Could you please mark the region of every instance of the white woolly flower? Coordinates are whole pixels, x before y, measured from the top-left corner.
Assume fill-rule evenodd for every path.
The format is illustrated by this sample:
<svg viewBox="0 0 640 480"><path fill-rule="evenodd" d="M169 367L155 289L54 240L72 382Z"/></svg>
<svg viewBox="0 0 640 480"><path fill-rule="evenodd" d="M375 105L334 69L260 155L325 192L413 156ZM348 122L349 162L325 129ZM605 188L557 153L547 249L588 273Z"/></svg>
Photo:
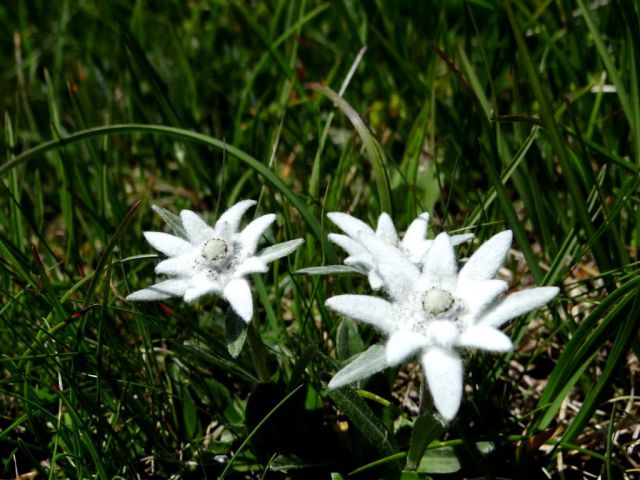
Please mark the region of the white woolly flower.
<svg viewBox="0 0 640 480"><path fill-rule="evenodd" d="M418 354L436 408L447 421L453 419L458 411L463 392L463 364L458 350L475 348L495 352L511 351L512 343L498 328L508 320L541 306L551 300L559 291L557 287L530 288L505 296L507 283L494 277L503 263L512 240L511 231L501 232L488 240L474 253L459 271L450 236L443 232L436 237L426 254L421 268L413 264L400 249L392 247L375 235L365 231L359 234L360 241L375 261L375 266L390 297L389 301L382 298L362 295L339 295L326 300L327 307L350 318L373 325L389 337L385 347L387 364L396 365Z"/></svg>
<svg viewBox="0 0 640 480"><path fill-rule="evenodd" d="M359 237L359 232L364 232L375 235L389 245L396 247L402 252L409 261L417 265L421 264L433 241L426 238L429 216L426 212L419 215L409 226L401 240L390 216L386 213L382 213L378 219L377 227L375 231L368 225L362 221L350 215L339 212L332 212L327 214L328 218L340 228L347 235L330 233L327 238L347 252L348 256L343 263L352 266L368 277L372 289L377 290L383 286L383 281L375 267L375 261L362 243ZM454 246L473 238L473 234L453 235L450 240Z"/></svg>
<svg viewBox="0 0 640 480"><path fill-rule="evenodd" d="M173 277L126 296L127 300L136 301L163 300L172 297L181 297L190 303L203 296L213 293L222 296L245 322L250 322L253 315L253 302L249 282L245 277L251 273L266 273L268 263L292 253L302 242L302 238L271 246L255 255L259 239L276 218L274 214L264 215L254 220L238 232L241 219L246 210L257 203L252 200L242 200L223 213L212 228L191 210L182 210L179 218L185 238L161 232L144 232L145 237L152 247L169 257L156 265L155 272Z"/></svg>

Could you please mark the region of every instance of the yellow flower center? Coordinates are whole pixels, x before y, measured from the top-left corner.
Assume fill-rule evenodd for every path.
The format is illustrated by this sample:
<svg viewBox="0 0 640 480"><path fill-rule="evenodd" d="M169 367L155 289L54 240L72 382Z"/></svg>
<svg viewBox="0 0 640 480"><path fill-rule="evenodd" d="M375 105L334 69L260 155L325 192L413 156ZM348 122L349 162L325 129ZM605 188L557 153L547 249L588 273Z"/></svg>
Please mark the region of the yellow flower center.
<svg viewBox="0 0 640 480"><path fill-rule="evenodd" d="M229 249L227 244L224 240L216 238L211 238L206 241L202 248L201 253L202 257L211 262L219 259L225 256L229 253Z"/></svg>
<svg viewBox="0 0 640 480"><path fill-rule="evenodd" d="M448 291L437 288L433 288L424 293L422 297L422 305L425 312L430 315L438 315L449 311L454 306L454 297Z"/></svg>

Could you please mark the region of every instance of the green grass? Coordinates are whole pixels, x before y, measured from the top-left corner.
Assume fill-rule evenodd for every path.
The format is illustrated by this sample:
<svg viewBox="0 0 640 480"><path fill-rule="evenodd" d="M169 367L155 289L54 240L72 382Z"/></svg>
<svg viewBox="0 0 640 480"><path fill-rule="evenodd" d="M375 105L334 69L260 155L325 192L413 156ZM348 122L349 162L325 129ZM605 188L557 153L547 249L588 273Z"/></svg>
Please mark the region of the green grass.
<svg viewBox="0 0 640 480"><path fill-rule="evenodd" d="M524 479L577 470L605 478L632 478L639 408L631 392L638 390L640 186L640 14L636 2L535 1L324 2L271 0L253 3L203 0L158 2L19 1L0 4L0 105L2 112L0 191L0 478L35 473L41 478L417 478L502 477ZM471 230L478 240L460 251L469 255L481 241L506 227L514 231L514 250L506 264L515 290L536 284L561 286L562 293L549 307L511 322L505 329L517 345L510 356L471 354L467 357L466 394L458 419L446 430L414 412L420 374L414 365L380 373L354 387L327 392L326 383L351 357L381 340L373 329L342 319L323 308L325 299L334 294L370 292L358 275L291 275L304 267L339 264L345 256L325 239L334 228L324 213L345 210L371 224L386 210L402 230L423 210L432 213L431 232ZM210 219L243 197L259 200L256 214L273 211L279 216L265 243L304 237L306 245L253 281L257 312L240 356L233 360L225 344L225 302L212 298L190 306L178 301L131 305L124 296L153 282L156 258L141 232L165 228L152 203L174 212L189 207Z"/></svg>

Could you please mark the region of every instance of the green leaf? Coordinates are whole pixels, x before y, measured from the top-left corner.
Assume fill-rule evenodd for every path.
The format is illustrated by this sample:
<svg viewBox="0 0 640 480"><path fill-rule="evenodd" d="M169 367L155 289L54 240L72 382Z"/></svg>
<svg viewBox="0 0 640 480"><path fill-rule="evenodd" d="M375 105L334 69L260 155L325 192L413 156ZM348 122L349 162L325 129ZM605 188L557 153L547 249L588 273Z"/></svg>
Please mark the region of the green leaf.
<svg viewBox="0 0 640 480"><path fill-rule="evenodd" d="M277 455L273 460L270 465L269 470L279 472L287 472L293 470L298 470L310 468L316 468L324 465L323 464L307 463L295 456L291 455Z"/></svg>
<svg viewBox="0 0 640 480"><path fill-rule="evenodd" d="M290 254L295 251L298 247L304 243L303 239L300 238L276 244L265 248L256 255L256 256L267 263L286 256Z"/></svg>
<svg viewBox="0 0 640 480"><path fill-rule="evenodd" d="M336 389L366 378L387 368L388 364L386 358L385 347L381 344L375 344L359 355L336 374L329 383L328 389Z"/></svg>
<svg viewBox="0 0 640 480"><path fill-rule="evenodd" d="M362 352L365 347L358 330L357 324L351 319L346 318L341 321L338 327L336 334L336 348L338 359L345 360Z"/></svg>
<svg viewBox="0 0 640 480"><path fill-rule="evenodd" d="M172 231L176 235L182 238L187 238L187 234L182 224L181 218L177 215L161 207L156 205L152 205L152 209L158 214L159 214Z"/></svg>
<svg viewBox="0 0 640 480"><path fill-rule="evenodd" d="M422 458L416 472L428 473L447 474L458 472L462 468L461 464L453 448L451 447L443 447L427 451Z"/></svg>
<svg viewBox="0 0 640 480"><path fill-rule="evenodd" d="M240 355L244 344L247 337L248 325L230 306L225 313L225 319L226 335L227 349L230 355L235 359Z"/></svg>
<svg viewBox="0 0 640 480"><path fill-rule="evenodd" d="M400 480L431 480L431 477L423 473L419 473L414 471L403 471Z"/></svg>
<svg viewBox="0 0 640 480"><path fill-rule="evenodd" d="M397 450L393 439L393 435L384 425L367 404L358 394L355 389L348 387L341 387L343 388L329 391L329 395L336 404L339 409L343 411L372 446L378 450L383 455L388 456L394 454Z"/></svg>
<svg viewBox="0 0 640 480"><path fill-rule="evenodd" d="M359 270L353 267L345 265L326 265L328 266L309 267L298 270L292 273L295 275L320 275L343 274L363 274Z"/></svg>
<svg viewBox="0 0 640 480"><path fill-rule="evenodd" d="M428 445L439 437L446 429L446 424L439 415L432 411L427 411L418 417L414 424L405 468L409 470L415 470L421 464L421 460Z"/></svg>
<svg viewBox="0 0 640 480"><path fill-rule="evenodd" d="M184 394L182 399L183 407L183 419L187 438L191 439L195 437L199 426L198 421L197 409L187 389L185 387Z"/></svg>

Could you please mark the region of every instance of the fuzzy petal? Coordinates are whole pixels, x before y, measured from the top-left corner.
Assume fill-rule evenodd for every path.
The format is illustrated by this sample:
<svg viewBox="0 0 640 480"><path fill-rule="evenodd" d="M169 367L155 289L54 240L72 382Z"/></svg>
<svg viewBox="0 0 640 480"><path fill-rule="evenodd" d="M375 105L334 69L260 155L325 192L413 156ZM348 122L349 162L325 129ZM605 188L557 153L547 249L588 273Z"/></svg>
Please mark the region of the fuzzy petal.
<svg viewBox="0 0 640 480"><path fill-rule="evenodd" d="M369 282L370 285L373 290L377 290L381 289L384 285L384 282L382 278L378 274L375 270L371 270L368 274L368 278Z"/></svg>
<svg viewBox="0 0 640 480"><path fill-rule="evenodd" d="M412 263L419 265L423 265L425 256L426 255L434 240L424 240L416 242L412 243L410 247L403 247L409 258Z"/></svg>
<svg viewBox="0 0 640 480"><path fill-rule="evenodd" d="M246 211L257 203L255 200L243 200L238 202L225 211L219 218L215 225L214 229L216 235L220 235L226 227L233 233L237 232L243 215ZM226 223L228 227L223 226Z"/></svg>
<svg viewBox="0 0 640 480"><path fill-rule="evenodd" d="M155 272L159 274L187 277L193 276L196 272L197 267L196 258L199 255L197 251L192 250L179 256L169 258L158 263L155 268Z"/></svg>
<svg viewBox="0 0 640 480"><path fill-rule="evenodd" d="M230 281L225 287L223 291L223 296L229 303L233 309L246 323L250 322L253 316L253 301L250 288L248 281L244 279L237 278Z"/></svg>
<svg viewBox="0 0 640 480"><path fill-rule="evenodd" d="M487 280L494 278L498 270L503 264L512 242L512 233L509 229L493 236L479 247L477 251L470 257L461 270L458 278L461 285L470 285L476 282Z"/></svg>
<svg viewBox="0 0 640 480"><path fill-rule="evenodd" d="M409 358L419 351L430 345L427 338L421 334L409 331L397 331L392 334L388 340L385 347L387 363L391 366L396 366Z"/></svg>
<svg viewBox="0 0 640 480"><path fill-rule="evenodd" d="M350 266L361 266L367 272L371 271L374 267L373 259L369 253L366 250L359 254L350 256L345 259L343 263Z"/></svg>
<svg viewBox="0 0 640 480"><path fill-rule="evenodd" d="M435 407L445 420L450 421L454 418L459 408L461 402L463 390L463 367L461 357L455 351L436 347L429 347L421 357L421 362L434 403Z"/></svg>
<svg viewBox="0 0 640 480"><path fill-rule="evenodd" d="M153 248L170 257L177 256L186 252L193 248L189 242L176 236L161 232L148 231L143 233L146 239Z"/></svg>
<svg viewBox="0 0 640 480"><path fill-rule="evenodd" d="M263 250L258 254L258 258L264 262L269 263L277 259L287 256L293 252L301 245L304 243L304 239L300 238L272 245L268 247Z"/></svg>
<svg viewBox="0 0 640 480"><path fill-rule="evenodd" d="M399 249L390 245L383 240L379 239L376 235L360 232L359 237L361 242L371 255L376 270L384 282L384 287L395 300L403 300L413 290L420 276L418 268L412 263L407 258Z"/></svg>
<svg viewBox="0 0 640 480"><path fill-rule="evenodd" d="M327 235L330 241L331 241L343 249L349 256L358 255L366 251L358 241L346 235L340 234L331 233Z"/></svg>
<svg viewBox="0 0 640 480"><path fill-rule="evenodd" d="M452 291L455 287L457 268L457 264L454 251L448 233L442 232L434 240L425 257L421 280L422 288L427 289L433 286L438 286Z"/></svg>
<svg viewBox="0 0 640 480"><path fill-rule="evenodd" d="M360 220L350 215L340 212L331 212L327 214L328 218L349 236L357 240L359 231L365 231L373 234L374 232L372 228Z"/></svg>
<svg viewBox="0 0 640 480"><path fill-rule="evenodd" d="M246 255L253 255L257 247L259 239L274 221L276 218L275 214L268 214L257 218L250 223L240 232L239 239L243 247L243 250Z"/></svg>
<svg viewBox="0 0 640 480"><path fill-rule="evenodd" d="M381 298L363 295L339 295L326 299L325 306L338 313L355 320L367 323L378 328L384 332L389 333L393 331L395 313L392 304Z"/></svg>
<svg viewBox="0 0 640 480"><path fill-rule="evenodd" d="M126 298L127 301L145 301L164 300L171 297L178 296L183 296L189 285L189 279L179 278L181 279L171 279L160 282L145 289L139 290L130 294Z"/></svg>
<svg viewBox="0 0 640 480"><path fill-rule="evenodd" d="M384 211L379 217L376 232L377 237L394 246L398 244L398 235L392 220L390 216Z"/></svg>
<svg viewBox="0 0 640 480"><path fill-rule="evenodd" d="M188 238L193 245L197 245L214 236L214 231L202 218L192 211L188 210L182 210L180 213L180 217Z"/></svg>
<svg viewBox="0 0 640 480"><path fill-rule="evenodd" d="M507 321L518 316L540 307L547 303L558 294L559 290L557 287L538 287L523 290L513 293L506 297L487 312L480 321L479 324L495 327L499 327Z"/></svg>
<svg viewBox="0 0 640 480"><path fill-rule="evenodd" d="M184 295L185 302L192 303L201 297L213 293L220 293L220 287L219 283L214 281L209 278L207 272L200 272L191 279L190 285Z"/></svg>
<svg viewBox="0 0 640 480"><path fill-rule="evenodd" d="M419 215L409 226L401 242L401 246L410 251L421 249L421 245L425 240L427 233L429 214L425 212ZM427 251L425 248L423 254Z"/></svg>
<svg viewBox="0 0 640 480"><path fill-rule="evenodd" d="M468 234L464 234L454 235L450 237L452 246L457 246L470 240L474 238L474 234L470 233Z"/></svg>
<svg viewBox="0 0 640 480"><path fill-rule="evenodd" d="M254 273L264 273L268 271L268 267L264 261L257 257L253 256L248 258L241 264L237 267L233 273L233 278L240 278L246 275Z"/></svg>
<svg viewBox="0 0 640 480"><path fill-rule="evenodd" d="M480 282L468 288L458 288L456 293L458 297L462 298L468 312L472 318L476 318L502 294L506 292L508 288L508 284L501 280L493 279Z"/></svg>
<svg viewBox="0 0 640 480"><path fill-rule="evenodd" d="M466 348L475 348L495 352L507 352L512 350L512 342L505 334L495 328L483 325L478 325L467 328L459 337L458 346Z"/></svg>

